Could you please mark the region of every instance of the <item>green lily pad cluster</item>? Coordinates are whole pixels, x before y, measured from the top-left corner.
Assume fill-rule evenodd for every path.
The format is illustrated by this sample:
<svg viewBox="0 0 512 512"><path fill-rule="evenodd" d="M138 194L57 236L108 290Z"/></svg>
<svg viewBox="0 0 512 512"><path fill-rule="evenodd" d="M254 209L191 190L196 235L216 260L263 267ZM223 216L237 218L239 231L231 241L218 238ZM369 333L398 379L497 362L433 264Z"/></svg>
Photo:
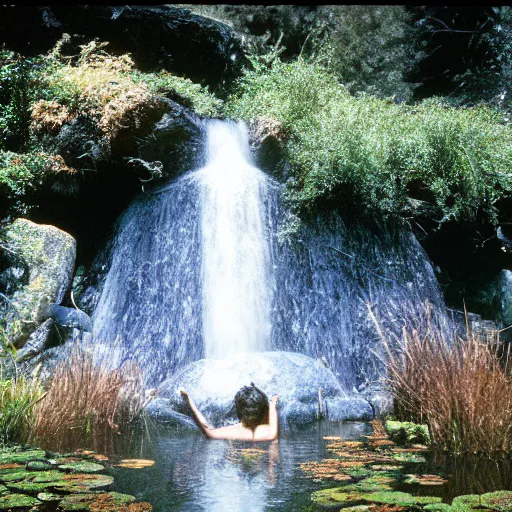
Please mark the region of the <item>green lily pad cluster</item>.
<svg viewBox="0 0 512 512"><path fill-rule="evenodd" d="M427 447L423 445L411 445L402 431L399 438L407 447L398 447L388 438L388 423L385 431L380 424L374 425L375 435L365 437L364 441L344 441L339 438L326 438L332 442L325 447L335 456L319 462L308 462L300 465L304 472L317 483L336 482L337 486L333 488L324 488L313 493L311 497L315 510L332 509L348 512L372 512L396 510L409 511L462 512L483 511L512 512L512 491L500 491L479 495L466 495L455 498L451 504L442 503L442 498L437 496L417 496L412 493L417 486L433 486L439 489L449 481L441 475L414 473L410 470L421 469ZM410 486L411 492L402 492L399 488ZM418 440L412 434L409 439Z"/></svg>
<svg viewBox="0 0 512 512"><path fill-rule="evenodd" d="M19 448L0 451L0 511L31 510L81 511L144 512L152 510L150 503L135 503L135 497L108 491L113 482L113 477L104 473L106 468L88 454L72 454L61 456L47 457L47 453L41 450L24 450Z"/></svg>

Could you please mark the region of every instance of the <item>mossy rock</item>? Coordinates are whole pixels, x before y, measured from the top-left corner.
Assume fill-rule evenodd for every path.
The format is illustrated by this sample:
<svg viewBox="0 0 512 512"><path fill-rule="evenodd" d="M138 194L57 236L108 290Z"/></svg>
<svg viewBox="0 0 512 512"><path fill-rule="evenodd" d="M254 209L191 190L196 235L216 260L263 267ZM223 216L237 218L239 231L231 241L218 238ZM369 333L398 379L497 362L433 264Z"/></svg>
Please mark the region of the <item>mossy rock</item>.
<svg viewBox="0 0 512 512"><path fill-rule="evenodd" d="M430 440L430 437L427 425L417 424L410 422L401 422L388 420L385 424L386 431L392 440L398 444L428 444Z"/></svg>
<svg viewBox="0 0 512 512"><path fill-rule="evenodd" d="M33 460L41 459L45 458L45 451L41 450L27 450L25 451L2 451L0 454L0 466L6 464L26 463Z"/></svg>
<svg viewBox="0 0 512 512"><path fill-rule="evenodd" d="M82 494L75 494L64 497L60 503L59 508L64 511L89 511L92 509L96 511L103 510L113 512L126 510L126 505L135 502L135 497L129 495L113 492L108 493L98 493L94 494L90 493Z"/></svg>
<svg viewBox="0 0 512 512"><path fill-rule="evenodd" d="M85 460L82 460L74 462L70 462L63 464L59 464L58 468L62 471L72 472L87 473L97 473L102 471L106 468L100 464L93 462Z"/></svg>
<svg viewBox="0 0 512 512"><path fill-rule="evenodd" d="M51 225L40 225L25 219L18 218L7 228L5 233L7 242L27 263L29 268L29 283L13 293L12 302L22 320L21 328L7 334L16 344L22 344L41 322L46 308L52 303L60 304L71 282L76 256L76 241L71 235Z"/></svg>
<svg viewBox="0 0 512 512"><path fill-rule="evenodd" d="M27 509L25 508L36 506L41 504L41 502L35 498L28 496L20 494L10 494L5 496L0 497L0 511L6 511L16 509Z"/></svg>
<svg viewBox="0 0 512 512"><path fill-rule="evenodd" d="M496 491L498 492L487 493L480 496L480 505L483 507L502 512L512 512L512 491Z"/></svg>
<svg viewBox="0 0 512 512"><path fill-rule="evenodd" d="M312 499L317 505L330 507L335 506L352 505L356 505L369 503L407 507L417 507L424 505L438 503L442 501L440 497L422 496L414 496L407 493L396 491L389 491L366 493L346 492L344 487L339 488L326 489L312 493Z"/></svg>

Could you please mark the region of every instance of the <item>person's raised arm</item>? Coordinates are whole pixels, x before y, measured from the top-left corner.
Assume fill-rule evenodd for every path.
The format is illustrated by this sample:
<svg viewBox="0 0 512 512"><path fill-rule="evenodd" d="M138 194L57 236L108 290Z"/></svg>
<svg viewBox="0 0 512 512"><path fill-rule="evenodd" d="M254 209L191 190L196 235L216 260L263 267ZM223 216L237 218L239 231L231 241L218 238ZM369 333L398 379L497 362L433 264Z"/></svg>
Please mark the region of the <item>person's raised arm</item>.
<svg viewBox="0 0 512 512"><path fill-rule="evenodd" d="M196 406L192 399L184 389L180 389L181 394L189 405L193 413L193 417L195 422L200 429L207 437L211 437L210 432L212 428L208 423L202 414Z"/></svg>
<svg viewBox="0 0 512 512"><path fill-rule="evenodd" d="M278 421L277 406L278 396L275 394L269 404L269 424L270 430L269 435L271 440L277 439L278 435Z"/></svg>

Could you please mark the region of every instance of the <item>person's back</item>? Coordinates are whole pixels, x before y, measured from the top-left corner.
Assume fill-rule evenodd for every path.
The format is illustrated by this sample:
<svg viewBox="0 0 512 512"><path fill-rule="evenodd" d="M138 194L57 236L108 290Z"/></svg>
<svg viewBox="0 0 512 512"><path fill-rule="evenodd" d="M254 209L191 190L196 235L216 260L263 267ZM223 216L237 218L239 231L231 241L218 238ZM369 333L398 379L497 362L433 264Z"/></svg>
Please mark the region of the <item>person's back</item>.
<svg viewBox="0 0 512 512"><path fill-rule="evenodd" d="M255 441L270 441L276 439L278 435L278 425L277 406L278 396L274 395L269 405L267 396L251 382L251 386L244 386L235 397L235 406L240 423L215 429L210 426L205 419L185 390L181 390L181 394L187 401L193 413L194 420L202 432L208 437L214 439L246 440Z"/></svg>

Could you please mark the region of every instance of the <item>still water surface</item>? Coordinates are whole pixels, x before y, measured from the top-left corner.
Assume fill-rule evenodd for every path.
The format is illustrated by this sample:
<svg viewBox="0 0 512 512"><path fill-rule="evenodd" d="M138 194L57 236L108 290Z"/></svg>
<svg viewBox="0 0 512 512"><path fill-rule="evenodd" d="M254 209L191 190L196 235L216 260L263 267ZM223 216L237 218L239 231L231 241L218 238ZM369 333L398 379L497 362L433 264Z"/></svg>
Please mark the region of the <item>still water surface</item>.
<svg viewBox="0 0 512 512"><path fill-rule="evenodd" d="M139 470L115 468L113 474L115 478L115 490L136 496L140 500L151 502L154 512L186 511L191 512L249 512L276 511L297 512L310 507L310 493L320 487L304 476L299 466L301 462L317 460L327 457L325 436L339 436L345 439L355 439L372 432L371 425L364 423L333 423L321 422L295 432L283 432L278 441L271 443L251 443L204 439L199 433L186 433L169 430L158 430L150 432L150 439L133 443L131 449L125 449L124 457L135 457L155 460L154 466ZM243 452L244 449L256 449L262 452Z"/></svg>

